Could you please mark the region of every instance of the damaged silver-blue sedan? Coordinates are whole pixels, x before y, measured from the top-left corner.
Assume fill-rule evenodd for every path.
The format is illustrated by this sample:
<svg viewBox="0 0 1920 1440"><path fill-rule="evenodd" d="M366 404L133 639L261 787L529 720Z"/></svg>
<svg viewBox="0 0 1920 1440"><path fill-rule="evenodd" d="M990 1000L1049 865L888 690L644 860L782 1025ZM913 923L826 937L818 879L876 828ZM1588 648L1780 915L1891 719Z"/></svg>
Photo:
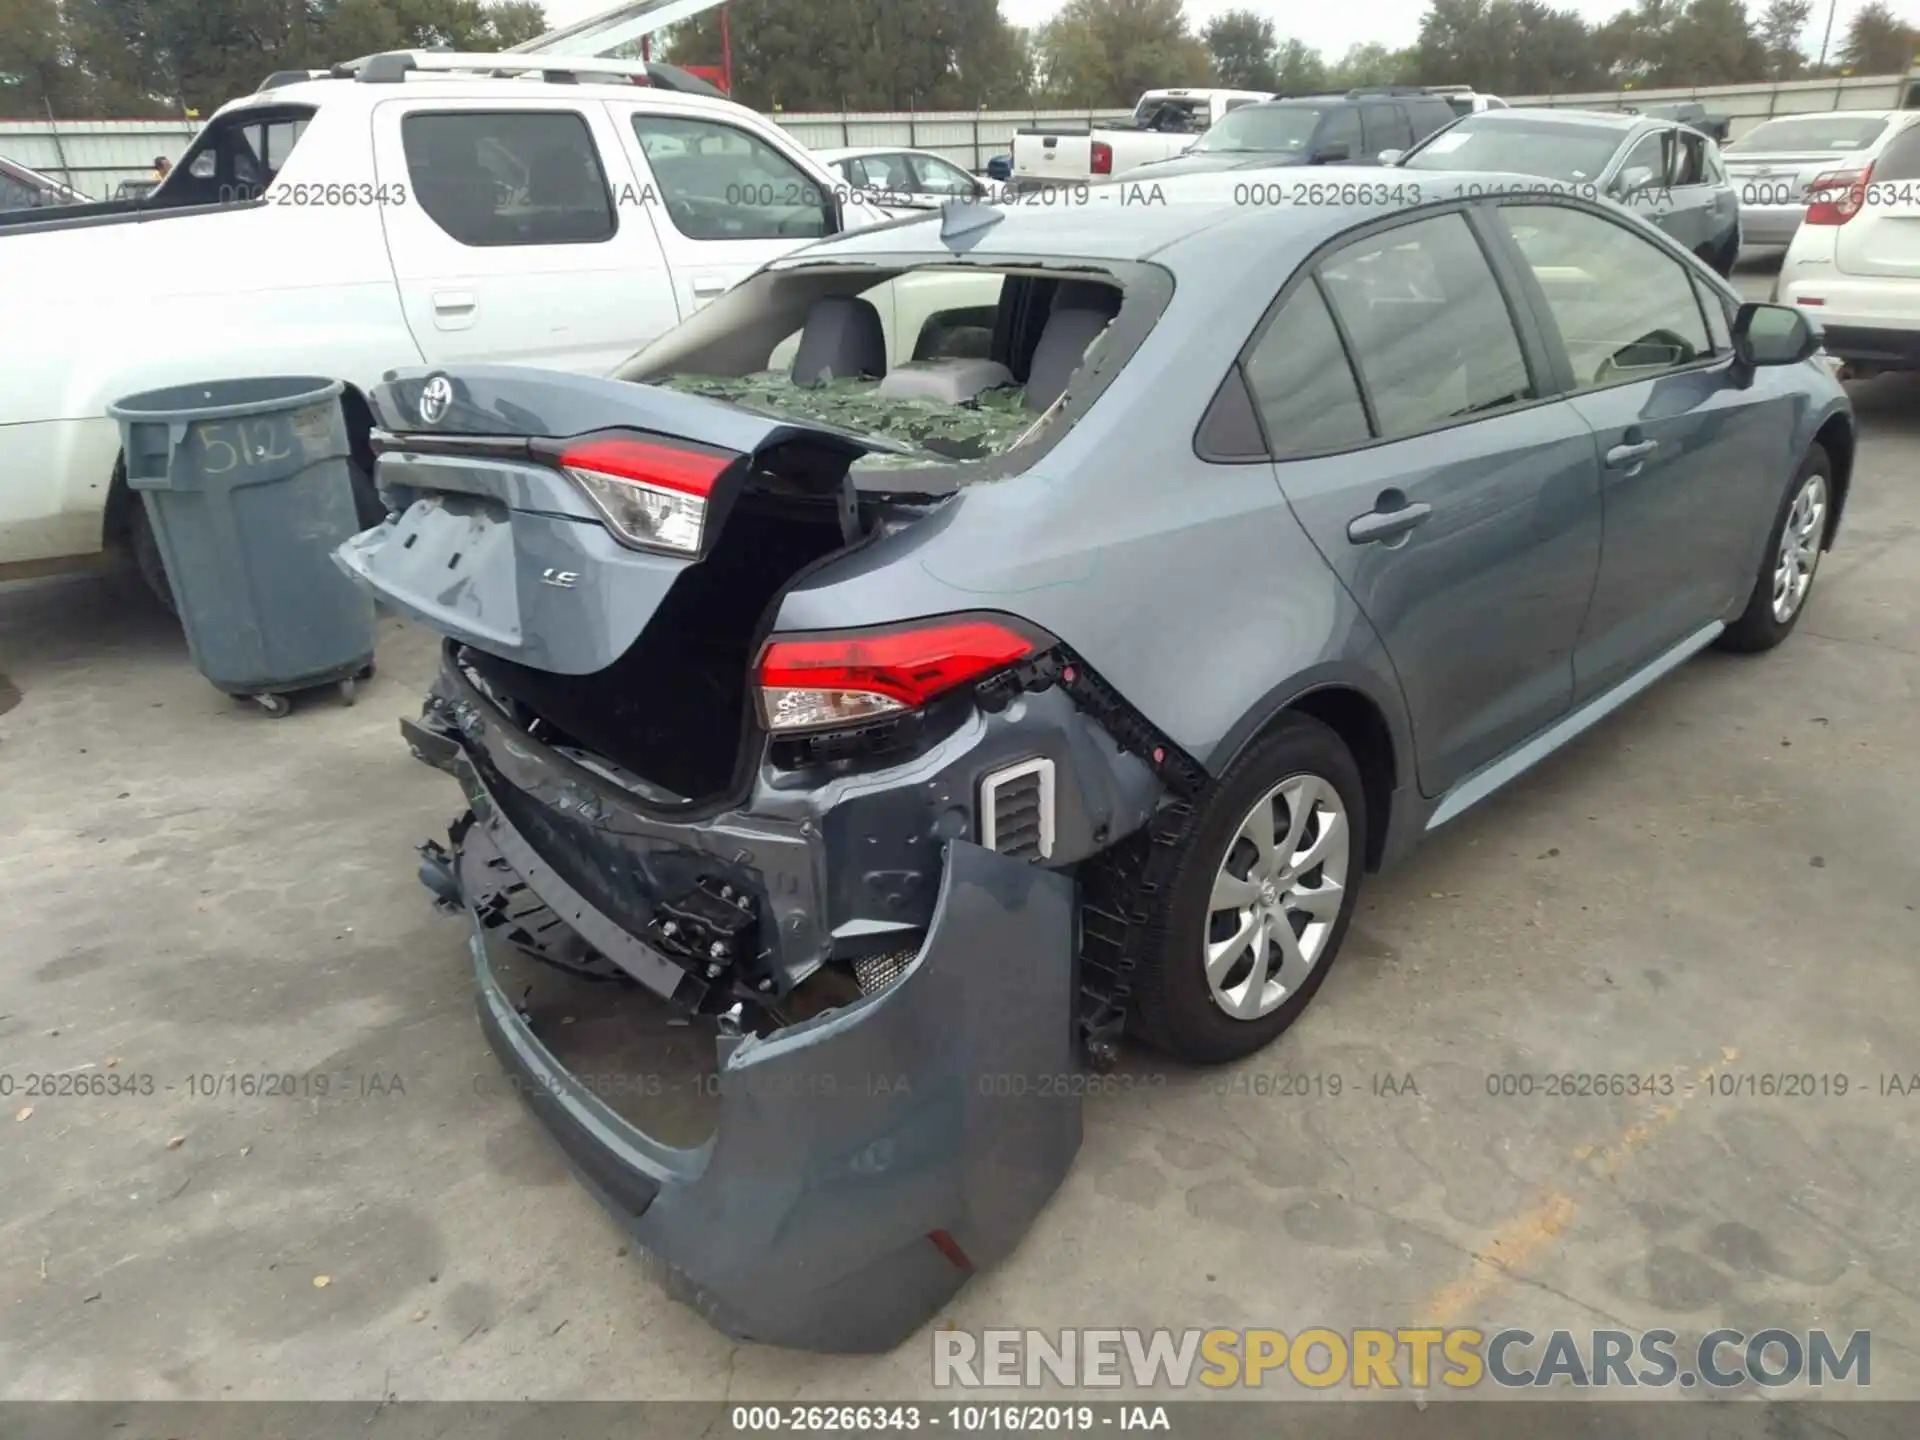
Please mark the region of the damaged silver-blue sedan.
<svg viewBox="0 0 1920 1440"><path fill-rule="evenodd" d="M1338 955L1362 879L1707 645L1764 651L1794 628L1846 502L1853 421L1807 316L1742 301L1703 263L1615 206L1467 177L1356 169L1284 203L1204 177L1140 204L1116 186L1075 207L956 208L827 240L772 264L603 380L502 366L394 373L375 396L379 481L393 514L340 553L391 605L445 636L443 669L409 744L458 778L469 806L422 864L428 885L471 920L482 1021L494 1048L591 1189L718 1325L738 1337L826 1351L891 1347L1022 1237L1077 1153L1082 1055L1108 1061L1124 1027L1185 1061L1228 1062L1272 1042L1307 1006ZM559 1032L530 1016L503 971L527 957L644 992L712 1039L716 1116L694 1139L652 1132L563 1063Z"/></svg>

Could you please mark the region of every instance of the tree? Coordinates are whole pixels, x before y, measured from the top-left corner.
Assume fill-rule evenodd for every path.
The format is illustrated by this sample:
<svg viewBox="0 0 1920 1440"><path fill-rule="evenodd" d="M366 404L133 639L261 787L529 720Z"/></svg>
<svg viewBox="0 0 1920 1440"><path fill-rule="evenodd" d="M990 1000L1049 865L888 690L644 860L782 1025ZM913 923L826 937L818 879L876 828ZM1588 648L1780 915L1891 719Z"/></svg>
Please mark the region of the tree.
<svg viewBox="0 0 1920 1440"><path fill-rule="evenodd" d="M0 0L0 115L41 116L49 104L58 113L70 113L80 100L84 88L65 62L66 32L63 18L55 0Z"/></svg>
<svg viewBox="0 0 1920 1440"><path fill-rule="evenodd" d="M1272 92L1279 88L1275 67L1276 36L1273 22L1249 10L1228 10L1209 20L1202 33L1202 39L1213 59L1214 78L1223 87Z"/></svg>
<svg viewBox="0 0 1920 1440"><path fill-rule="evenodd" d="M1329 87L1327 69L1319 53L1296 38L1289 38L1278 47L1273 61L1276 74L1275 90L1289 94L1309 94L1324 91Z"/></svg>
<svg viewBox="0 0 1920 1440"><path fill-rule="evenodd" d="M1189 32L1181 0L1069 0L1056 16L1039 30L1035 42L1040 72L1048 99L1059 104L1101 106L1130 103L1147 89L1205 84L1213 68L1207 47Z"/></svg>
<svg viewBox="0 0 1920 1440"><path fill-rule="evenodd" d="M1800 49L1800 38L1811 16L1813 0L1769 0L1759 20L1758 37L1765 53L1769 77L1777 80L1792 79L1805 72L1806 60Z"/></svg>
<svg viewBox="0 0 1920 1440"><path fill-rule="evenodd" d="M1752 30L1743 0L1690 0L1671 25L1667 50L1656 71L1662 83L1705 85L1738 83L1766 78L1768 70L1765 46Z"/></svg>
<svg viewBox="0 0 1920 1440"><path fill-rule="evenodd" d="M737 99L761 110L887 110L992 107L1027 103L1031 93L1033 65L1025 34L1006 23L995 0L811 0L803 7L790 0L735 0L726 12ZM675 26L658 49L674 63L717 64L722 55L719 15L716 11Z"/></svg>
<svg viewBox="0 0 1920 1440"><path fill-rule="evenodd" d="M1416 65L1413 50L1393 51L1378 42L1352 45L1332 69L1328 79L1332 89L1341 89L1398 84L1407 80Z"/></svg>
<svg viewBox="0 0 1920 1440"><path fill-rule="evenodd" d="M1848 28L1845 41L1839 53L1840 63L1855 74L1866 74L1896 72L1905 73L1915 62L1920 43L1920 32L1899 19L1884 0L1872 0L1854 14Z"/></svg>
<svg viewBox="0 0 1920 1440"><path fill-rule="evenodd" d="M253 89L273 70L318 68L383 50L444 45L463 50L497 50L530 38L547 29L540 5L523 0L491 5L482 0L69 0L61 7L73 69L81 76L87 113L147 114L187 108L204 114Z"/></svg>

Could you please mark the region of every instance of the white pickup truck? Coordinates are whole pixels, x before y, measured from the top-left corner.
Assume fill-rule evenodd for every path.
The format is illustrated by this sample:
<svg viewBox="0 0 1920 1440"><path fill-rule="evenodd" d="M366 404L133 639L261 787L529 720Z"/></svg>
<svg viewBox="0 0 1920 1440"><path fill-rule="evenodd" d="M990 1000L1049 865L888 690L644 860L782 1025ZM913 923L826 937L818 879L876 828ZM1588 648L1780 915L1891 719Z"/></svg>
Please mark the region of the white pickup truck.
<svg viewBox="0 0 1920 1440"><path fill-rule="evenodd" d="M1015 190L1028 190L1061 183L1073 184L1120 175L1142 164L1167 159L1183 152L1230 110L1274 97L1265 92L1205 88L1150 90L1141 97L1129 121L1076 130L1047 127L1027 127L1016 132L1012 147L1011 185Z"/></svg>
<svg viewBox="0 0 1920 1440"><path fill-rule="evenodd" d="M395 51L328 72L282 74L214 114L164 184L146 199L0 214L0 291L6 298L8 344L0 347L0 577L60 566L124 542L164 596L143 509L123 481L118 430L105 407L134 392L195 381L278 373L343 379L363 518L376 522L366 392L394 366L499 360L602 374L769 261L820 237L892 218L856 195L770 120L720 97L665 88L708 89L671 67L586 58ZM893 358L907 358L952 283L887 296L881 308Z"/></svg>

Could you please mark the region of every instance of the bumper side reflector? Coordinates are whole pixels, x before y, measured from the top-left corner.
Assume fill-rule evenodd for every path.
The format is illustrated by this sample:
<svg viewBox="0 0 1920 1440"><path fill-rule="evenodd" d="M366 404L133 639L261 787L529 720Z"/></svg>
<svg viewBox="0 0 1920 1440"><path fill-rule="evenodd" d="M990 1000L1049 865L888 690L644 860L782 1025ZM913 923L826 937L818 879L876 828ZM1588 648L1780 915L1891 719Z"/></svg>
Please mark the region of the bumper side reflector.
<svg viewBox="0 0 1920 1440"><path fill-rule="evenodd" d="M940 1251L956 1268L969 1271L973 1269L972 1262L952 1236L944 1230L929 1231L928 1237Z"/></svg>

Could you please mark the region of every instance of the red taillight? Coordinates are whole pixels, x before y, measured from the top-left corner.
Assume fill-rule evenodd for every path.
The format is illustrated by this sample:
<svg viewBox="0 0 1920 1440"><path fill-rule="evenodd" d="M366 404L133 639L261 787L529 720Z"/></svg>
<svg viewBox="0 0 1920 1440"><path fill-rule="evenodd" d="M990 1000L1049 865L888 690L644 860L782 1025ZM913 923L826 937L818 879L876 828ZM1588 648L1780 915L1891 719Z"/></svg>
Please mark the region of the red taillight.
<svg viewBox="0 0 1920 1440"><path fill-rule="evenodd" d="M588 470L611 477L672 489L705 498L715 482L735 457L724 453L698 452L634 438L605 437L572 443L561 453L560 462L564 468Z"/></svg>
<svg viewBox="0 0 1920 1440"><path fill-rule="evenodd" d="M1095 175L1111 175L1113 171L1113 162L1114 158L1112 146L1106 142L1094 140L1091 144L1091 173Z"/></svg>
<svg viewBox="0 0 1920 1440"><path fill-rule="evenodd" d="M688 555L700 553L707 501L717 480L738 457L730 452L691 448L628 436L598 436L570 442L560 452L557 463L589 494L616 535L631 544Z"/></svg>
<svg viewBox="0 0 1920 1440"><path fill-rule="evenodd" d="M1803 221L1810 225L1844 225L1863 207L1873 168L1871 164L1863 171L1837 171L1824 173L1816 178L1810 188L1810 202Z"/></svg>
<svg viewBox="0 0 1920 1440"><path fill-rule="evenodd" d="M938 696L1034 654L1039 647L1031 639L1004 624L983 617L923 622L881 632L862 632L768 641L757 665L763 717L768 729L776 735L849 726L918 708Z"/></svg>

